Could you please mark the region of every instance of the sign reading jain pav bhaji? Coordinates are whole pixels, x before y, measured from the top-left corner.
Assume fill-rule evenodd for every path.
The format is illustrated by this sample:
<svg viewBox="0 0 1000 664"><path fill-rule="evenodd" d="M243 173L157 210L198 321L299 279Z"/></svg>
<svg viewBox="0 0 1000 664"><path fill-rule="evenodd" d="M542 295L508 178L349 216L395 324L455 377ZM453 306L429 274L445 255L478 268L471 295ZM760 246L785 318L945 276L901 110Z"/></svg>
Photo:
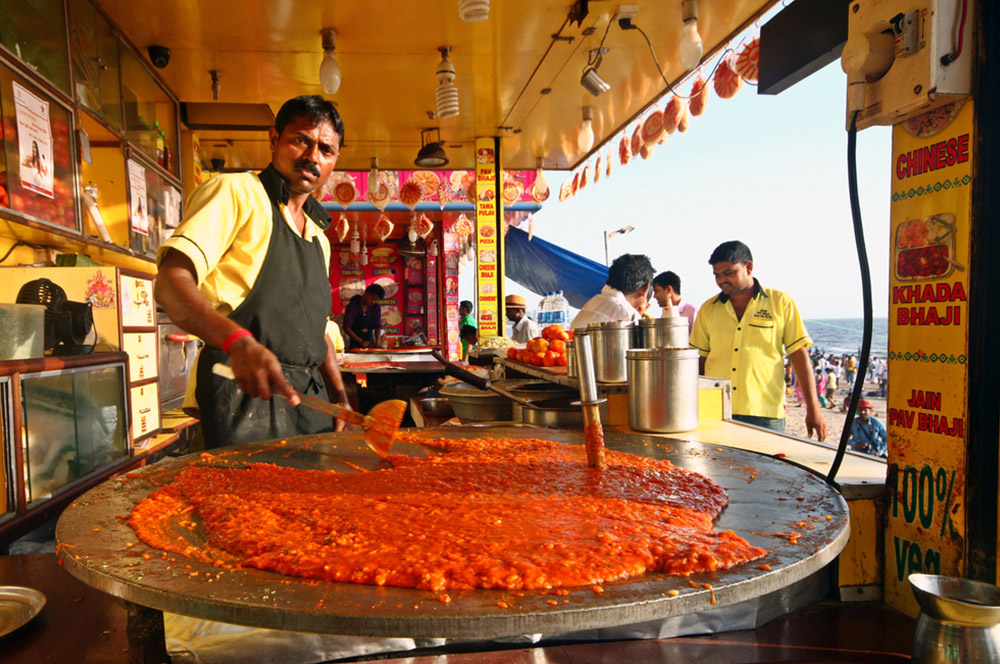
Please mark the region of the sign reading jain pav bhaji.
<svg viewBox="0 0 1000 664"><path fill-rule="evenodd" d="M914 615L918 610L906 580L911 572L962 575L966 506L964 502L966 474L967 310L970 213L972 101L961 100L894 127L893 134L894 161L891 212L888 428L889 435L888 510L885 549L886 562L885 601Z"/></svg>
<svg viewBox="0 0 1000 664"><path fill-rule="evenodd" d="M496 177L497 169L494 138L481 138L476 140L476 233L477 255L477 285L479 334L481 338L497 336L501 333L500 323L503 314L499 297L502 272L498 264L499 244L502 240L497 227L498 213L497 206L501 205L497 195Z"/></svg>

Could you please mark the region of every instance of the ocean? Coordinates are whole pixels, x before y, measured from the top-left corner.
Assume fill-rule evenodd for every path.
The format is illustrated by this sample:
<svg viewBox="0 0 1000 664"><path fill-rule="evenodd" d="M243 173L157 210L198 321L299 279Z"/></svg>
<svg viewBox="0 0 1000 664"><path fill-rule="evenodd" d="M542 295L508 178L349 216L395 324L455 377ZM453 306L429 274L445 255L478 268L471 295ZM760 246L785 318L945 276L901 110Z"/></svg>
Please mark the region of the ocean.
<svg viewBox="0 0 1000 664"><path fill-rule="evenodd" d="M834 353L838 355L844 353L858 353L862 344L863 332L863 318L849 318L847 319L804 319L807 330L812 338L816 347L827 353ZM886 358L888 350L888 318L874 318L873 323L871 349L871 356L876 357Z"/></svg>

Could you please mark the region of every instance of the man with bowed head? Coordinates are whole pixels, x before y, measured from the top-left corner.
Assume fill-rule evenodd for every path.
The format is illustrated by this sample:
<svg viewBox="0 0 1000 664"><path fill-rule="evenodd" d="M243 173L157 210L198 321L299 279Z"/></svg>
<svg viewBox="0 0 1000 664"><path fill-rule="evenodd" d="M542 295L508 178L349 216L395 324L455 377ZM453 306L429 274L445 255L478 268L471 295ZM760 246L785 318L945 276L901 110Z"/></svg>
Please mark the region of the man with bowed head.
<svg viewBox="0 0 1000 664"><path fill-rule="evenodd" d="M601 292L586 302L571 324L572 330L586 328L590 323L620 321L634 321L639 319L648 302L649 288L655 272L648 257L644 255L625 254L615 259L609 269L607 281Z"/></svg>
<svg viewBox="0 0 1000 664"><path fill-rule="evenodd" d="M731 380L733 393L733 419L781 432L785 431L784 394L784 355L788 355L799 382L807 387L816 384L807 348L812 344L793 299L783 292L762 286L753 275L754 264L749 247L740 241L730 241L717 246L709 259L720 293L704 303L700 309L691 332L690 344L701 352L701 374ZM806 423L808 434L823 442L827 432L816 389L805 389L803 393L807 409Z"/></svg>
<svg viewBox="0 0 1000 664"><path fill-rule="evenodd" d="M324 334L333 299L328 277L330 246L324 232L332 219L311 194L325 184L338 160L345 128L335 105L316 95L293 98L281 107L269 132L272 163L262 172L219 175L194 190L186 207L186 219L159 249L155 298L174 323L207 342L198 357L195 380L190 381L183 407L199 416L208 448L318 432L333 427L330 417L300 406L299 393L348 403L332 346ZM214 364L228 364L236 380L213 375ZM286 399L271 399L276 392Z"/></svg>

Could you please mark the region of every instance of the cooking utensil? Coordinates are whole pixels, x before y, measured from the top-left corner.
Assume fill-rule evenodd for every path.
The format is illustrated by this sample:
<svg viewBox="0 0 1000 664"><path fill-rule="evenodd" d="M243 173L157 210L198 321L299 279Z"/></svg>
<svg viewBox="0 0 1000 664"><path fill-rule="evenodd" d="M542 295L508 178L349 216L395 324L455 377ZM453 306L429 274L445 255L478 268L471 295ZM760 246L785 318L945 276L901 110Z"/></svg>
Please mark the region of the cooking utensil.
<svg viewBox="0 0 1000 664"><path fill-rule="evenodd" d="M610 322L591 323L587 329L591 344L595 378L598 382L607 383L621 383L627 381L627 371L624 352L632 346L632 337L633 323L629 321L608 321Z"/></svg>
<svg viewBox="0 0 1000 664"><path fill-rule="evenodd" d="M462 368L455 364L448 361L444 357L436 348L431 354L443 365L446 374L470 384L482 390L489 390L506 397L524 406L532 407L531 402L513 394L507 390L494 385L489 379L477 375Z"/></svg>
<svg viewBox="0 0 1000 664"><path fill-rule="evenodd" d="M589 466L601 468L605 467L604 439L603 430L600 420L599 406L601 402L598 398L594 369L593 352L591 344L591 330L588 334L576 336L577 365L579 377L580 406L582 411L584 431L584 439Z"/></svg>
<svg viewBox="0 0 1000 664"><path fill-rule="evenodd" d="M406 402L401 400L388 400L375 405L366 416L349 408L296 392L303 406L341 420L360 426L364 429L364 441L380 458L385 458L388 454L407 407ZM230 366L217 362L212 368L213 373L233 381L234 374Z"/></svg>
<svg viewBox="0 0 1000 664"><path fill-rule="evenodd" d="M629 426L635 430L661 433L691 431L699 426L699 394L698 383L699 353L698 349L682 348L653 348L649 349L631 349L627 351Z"/></svg>
<svg viewBox="0 0 1000 664"><path fill-rule="evenodd" d="M447 397L455 414L463 424L474 422L487 422L512 421L513 402L505 396L489 390L481 390L470 384L463 382L456 382L442 387L439 391Z"/></svg>
<svg viewBox="0 0 1000 664"><path fill-rule="evenodd" d="M571 398L555 398L535 401L532 408L520 408L522 421L527 424L550 428L582 430L584 425L581 409Z"/></svg>
<svg viewBox="0 0 1000 664"><path fill-rule="evenodd" d="M31 588L18 586L0 586L0 637L12 632L27 623L40 613L46 602L45 594Z"/></svg>
<svg viewBox="0 0 1000 664"><path fill-rule="evenodd" d="M1000 662L1000 588L994 585L963 578L926 574L911 574L907 579L921 610L914 631L912 653L912 661L917 664L944 664L952 662Z"/></svg>
<svg viewBox="0 0 1000 664"><path fill-rule="evenodd" d="M567 362L566 369L566 376L570 378L575 378L577 375L575 343L576 344L575 339L571 339L566 342L566 358ZM584 332L578 332L575 334L581 334Z"/></svg>
<svg viewBox="0 0 1000 664"><path fill-rule="evenodd" d="M681 316L672 316L674 317L643 318L636 322L633 333L633 348L689 348L689 337L688 318Z"/></svg>

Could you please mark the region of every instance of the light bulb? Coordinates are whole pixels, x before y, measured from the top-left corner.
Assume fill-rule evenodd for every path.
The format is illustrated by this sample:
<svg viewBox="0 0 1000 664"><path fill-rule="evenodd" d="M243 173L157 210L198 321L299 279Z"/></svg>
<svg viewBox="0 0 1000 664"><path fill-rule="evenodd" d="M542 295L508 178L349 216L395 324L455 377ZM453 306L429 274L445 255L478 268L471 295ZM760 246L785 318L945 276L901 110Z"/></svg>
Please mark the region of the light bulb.
<svg viewBox="0 0 1000 664"><path fill-rule="evenodd" d="M411 227L408 232L408 238L410 243L413 244L417 242L418 236L415 230Z"/></svg>
<svg viewBox="0 0 1000 664"><path fill-rule="evenodd" d="M548 191L549 187L542 167L542 160L540 157L537 162L536 177L534 187L536 192L540 193Z"/></svg>
<svg viewBox="0 0 1000 664"><path fill-rule="evenodd" d="M378 167L378 158L373 157L371 161L371 168L367 179L368 190L374 194L377 194L380 186L380 181Z"/></svg>
<svg viewBox="0 0 1000 664"><path fill-rule="evenodd" d="M703 53L703 43L697 27L698 8L697 0L685 0L682 6L682 17L684 24L681 37L678 46L678 58L681 65L687 71L695 69L700 63Z"/></svg>
<svg viewBox="0 0 1000 664"><path fill-rule="evenodd" d="M581 152L588 153L593 146L595 138L592 126L592 122L589 118L584 120L578 136L577 145Z"/></svg>
<svg viewBox="0 0 1000 664"><path fill-rule="evenodd" d="M333 50L329 49L324 52L324 57L320 69L319 76L322 87L325 93L330 94L335 94L339 89L341 82L341 71Z"/></svg>

